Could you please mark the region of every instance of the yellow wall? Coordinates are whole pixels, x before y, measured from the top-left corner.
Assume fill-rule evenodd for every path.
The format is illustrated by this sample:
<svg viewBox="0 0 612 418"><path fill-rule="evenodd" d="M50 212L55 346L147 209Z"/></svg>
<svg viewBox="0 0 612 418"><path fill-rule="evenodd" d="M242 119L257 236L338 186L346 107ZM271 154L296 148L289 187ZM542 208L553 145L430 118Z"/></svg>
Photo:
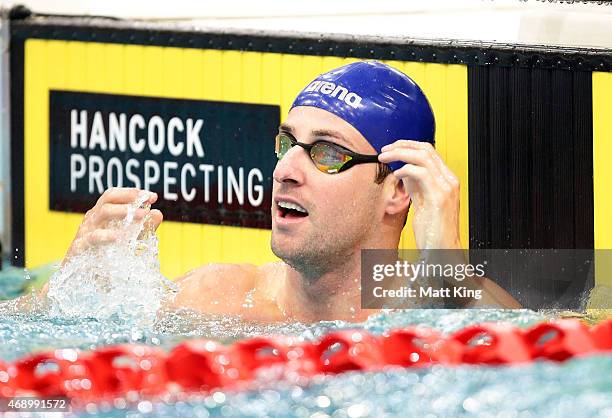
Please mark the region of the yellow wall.
<svg viewBox="0 0 612 418"><path fill-rule="evenodd" d="M610 185L612 178L612 165L610 161L612 154L612 73L595 72L592 79L593 83L593 170L594 192L594 243L595 249L601 249L612 250L612 197ZM597 284L612 287L612 258L606 253L596 251L596 270L595 275Z"/></svg>
<svg viewBox="0 0 612 418"><path fill-rule="evenodd" d="M335 57L304 56L269 53L189 49L165 47L31 39L25 42L25 233L27 267L33 267L61 259L74 236L83 215L49 211L49 89L171 98L253 103L280 105L283 119L297 93L320 73L355 60ZM467 68L462 65L387 61L407 74L422 87L435 112L437 129L436 138L438 150L462 182L461 217L462 243L468 247ZM262 263L276 259L269 247L270 230L171 222L164 222L159 230L162 272L169 277L175 277L202 264L212 262L243 262ZM410 219L402 239L402 248L415 248ZM269 152L273 152L272 137Z"/></svg>

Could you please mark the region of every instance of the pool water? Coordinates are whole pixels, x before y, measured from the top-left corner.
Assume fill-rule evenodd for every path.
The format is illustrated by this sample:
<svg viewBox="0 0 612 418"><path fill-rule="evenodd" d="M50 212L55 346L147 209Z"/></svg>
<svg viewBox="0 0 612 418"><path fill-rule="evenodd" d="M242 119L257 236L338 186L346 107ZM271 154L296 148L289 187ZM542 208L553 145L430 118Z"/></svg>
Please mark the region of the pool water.
<svg viewBox="0 0 612 418"><path fill-rule="evenodd" d="M319 377L306 382L277 381L264 375L247 390L239 392L221 391L193 396L150 398L139 397L117 398L111 402L89 403L73 414L77 416L98 415L102 416L267 417L449 417L471 416L486 417L612 417L612 355L601 355L574 359L563 363L542 362L510 367L473 366L395 369L376 372L353 372L340 375ZM240 339L264 335L291 335L307 341L316 340L330 331L341 329L362 329L377 335L389 329L418 324L450 333L475 323L504 321L524 328L560 316L559 312L535 312L527 310L455 310L429 309L385 311L372 316L362 323L327 321L313 324L291 323L263 324L243 321L239 318L208 316L185 310L175 311L158 310L161 299L172 287L160 272L157 254L157 239L154 234L141 234L143 224L133 223L129 213L124 222L116 226L124 232L124 239L112 246L86 252L72 259L50 278L49 306L33 304L27 312L17 306L14 299L0 304L0 360L11 361L34 352L63 348L89 349L120 343L137 343L160 347L166 350L189 338L209 338L228 344ZM34 271L9 280L0 279L0 296L12 297L28 288L26 282L37 282ZM141 204L141 199L135 202L134 208Z"/></svg>
<svg viewBox="0 0 612 418"><path fill-rule="evenodd" d="M471 416L492 417L612 417L612 355L577 358L564 363L541 362L510 367L472 366L449 367L435 366L422 369L396 369L373 373L350 372L342 375L321 377L301 385L262 379L255 382L251 390L236 393L217 391L213 393L182 398L134 399L117 398L112 402L87 405L74 416L101 416L268 417L382 417L386 416L443 417ZM406 325L421 324L449 333L474 323L494 321L506 321L520 327L527 327L555 316L555 312L539 313L530 311L478 310L414 310L390 311L371 316L366 322L356 324L339 321L329 321L312 324L291 323L279 324L263 324L244 322L237 318L213 317L188 311L166 312L158 316L153 326L140 328L115 318L99 319L65 319L49 316L43 311L26 314L15 312L9 304L0 308L0 359L11 361L29 353L56 348L76 348L87 350L111 344L131 342L159 346L167 350L185 339L198 337L215 339L227 343L258 335L293 335L305 340L315 340L331 330L344 329L364 329L375 334Z"/></svg>

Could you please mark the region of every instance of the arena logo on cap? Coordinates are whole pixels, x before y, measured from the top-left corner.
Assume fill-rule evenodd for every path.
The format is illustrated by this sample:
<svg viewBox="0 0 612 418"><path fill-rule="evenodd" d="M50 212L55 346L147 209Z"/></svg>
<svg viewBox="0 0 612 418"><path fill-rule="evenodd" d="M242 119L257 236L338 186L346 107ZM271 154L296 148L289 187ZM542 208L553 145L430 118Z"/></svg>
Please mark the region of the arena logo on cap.
<svg viewBox="0 0 612 418"><path fill-rule="evenodd" d="M338 99L344 101L348 105L354 108L358 108L361 102L362 98L354 92L350 92L347 88L337 84L320 80L315 80L306 87L304 91L307 92L318 92Z"/></svg>

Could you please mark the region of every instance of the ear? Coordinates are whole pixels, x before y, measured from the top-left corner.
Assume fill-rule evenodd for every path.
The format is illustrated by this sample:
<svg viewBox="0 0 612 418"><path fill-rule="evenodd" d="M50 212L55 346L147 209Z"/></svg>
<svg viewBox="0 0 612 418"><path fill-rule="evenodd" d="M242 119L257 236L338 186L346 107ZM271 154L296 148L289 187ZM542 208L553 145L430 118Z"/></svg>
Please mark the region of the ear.
<svg viewBox="0 0 612 418"><path fill-rule="evenodd" d="M404 214L408 209L410 205L410 197L404 185L404 182L393 175L388 175L383 184L384 189L385 207L385 213L391 215Z"/></svg>

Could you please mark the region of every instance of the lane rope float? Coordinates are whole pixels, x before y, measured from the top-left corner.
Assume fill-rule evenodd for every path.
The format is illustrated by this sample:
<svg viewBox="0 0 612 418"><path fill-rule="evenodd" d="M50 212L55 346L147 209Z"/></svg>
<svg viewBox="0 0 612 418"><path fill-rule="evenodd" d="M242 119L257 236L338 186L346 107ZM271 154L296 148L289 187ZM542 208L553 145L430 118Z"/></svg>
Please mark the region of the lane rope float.
<svg viewBox="0 0 612 418"><path fill-rule="evenodd" d="M126 344L102 347L91 351L61 349L29 355L10 363L0 361L0 397L8 398L17 396L62 397L84 401L95 401L136 392L146 396L185 392L207 392L220 389L238 390L249 387L261 373L273 371L279 379L295 377L309 378L323 374L337 374L349 371L376 371L391 367L425 367L436 364L449 366L465 364L480 365L511 365L543 360L560 362L577 357L612 351L612 318L590 327L575 319L564 319L538 324L525 330L505 323L486 323L469 326L449 335L444 335L433 329L417 326L390 330L379 336L360 330L339 330L325 335L316 342L305 342L288 336L269 336L247 339L227 346L211 340L197 339L184 341L167 353L160 348L136 344Z"/></svg>

